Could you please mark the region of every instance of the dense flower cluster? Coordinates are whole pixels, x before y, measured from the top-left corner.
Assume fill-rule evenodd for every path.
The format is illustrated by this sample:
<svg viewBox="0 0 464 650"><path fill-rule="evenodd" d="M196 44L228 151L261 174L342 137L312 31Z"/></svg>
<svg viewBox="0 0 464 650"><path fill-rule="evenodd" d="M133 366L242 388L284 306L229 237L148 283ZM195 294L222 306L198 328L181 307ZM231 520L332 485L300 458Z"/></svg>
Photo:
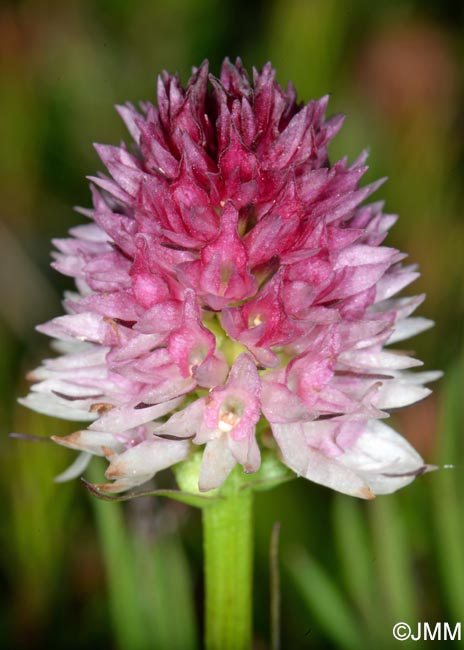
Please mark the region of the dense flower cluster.
<svg viewBox="0 0 464 650"><path fill-rule="evenodd" d="M83 211L93 222L71 230L71 238L56 240L55 269L75 279L76 291L65 298L66 314L39 327L40 331L56 339L61 356L44 362L31 376L36 383L22 403L40 412L72 420L92 422L87 428L55 441L86 453L79 465L92 454L105 455L110 462L106 475L112 481L101 487L109 492L122 491L147 481L158 471L186 459L196 445L205 446L198 485L203 492L219 486L238 462L247 473L260 468L260 446L274 444L284 463L300 475L343 492L367 498L400 488L425 469L421 458L406 441L383 422L389 410L415 402L430 392L422 385L436 374L407 371L421 362L387 347L430 326L424 318L409 318L424 297L392 298L419 275L413 267L400 264L405 255L381 244L396 217L382 212L382 202L361 205L380 183L360 187L366 156L349 165L346 158L330 165L326 146L342 126L342 115L326 119L327 97L304 105L297 102L294 87L280 88L269 63L250 80L240 61L224 61L219 79L209 74L207 63L194 70L185 90L177 77L163 73L158 82L158 108L149 103L117 107L136 145L131 147L95 146L111 177L93 177L93 210Z"/></svg>

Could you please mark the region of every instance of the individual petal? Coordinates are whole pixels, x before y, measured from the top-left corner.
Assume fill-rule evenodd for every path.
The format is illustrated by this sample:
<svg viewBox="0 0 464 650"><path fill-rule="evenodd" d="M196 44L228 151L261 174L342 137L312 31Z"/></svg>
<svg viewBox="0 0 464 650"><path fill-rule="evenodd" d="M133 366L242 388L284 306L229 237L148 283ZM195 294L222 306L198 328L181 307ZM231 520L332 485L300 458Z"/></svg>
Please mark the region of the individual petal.
<svg viewBox="0 0 464 650"><path fill-rule="evenodd" d="M205 492L218 487L222 484L233 469L237 462L229 448L227 437L226 435L220 435L219 437L211 439L207 444L203 453L199 477L199 491Z"/></svg>
<svg viewBox="0 0 464 650"><path fill-rule="evenodd" d="M111 330L111 324L99 315L88 312L81 314L67 315L56 318L36 328L39 332L59 339L72 341L76 339L80 341L102 343L107 337L113 333L116 338L115 330Z"/></svg>
<svg viewBox="0 0 464 650"><path fill-rule="evenodd" d="M242 466L245 473L254 473L259 469L261 462L261 456L259 447L257 443L255 435L250 435L245 438L237 439L231 434L228 438L228 448L237 462Z"/></svg>
<svg viewBox="0 0 464 650"><path fill-rule="evenodd" d="M169 288L165 280L158 274L152 272L149 265L147 247L147 242L144 240L138 240L138 251L131 269L130 273L132 280L132 291L138 303L145 309L149 309L159 303L166 301L170 296Z"/></svg>
<svg viewBox="0 0 464 650"><path fill-rule="evenodd" d="M296 423L294 424L272 424L272 430L282 453L284 463L298 475L343 493L369 499L375 496L366 481L357 473L341 464L338 459L325 456L321 451L312 448L307 444L304 433L304 424Z"/></svg>
<svg viewBox="0 0 464 650"><path fill-rule="evenodd" d="M152 433L157 436L169 439L174 438L192 438L198 433L203 419L205 399L200 397L185 408L173 414L165 423L156 425L153 429Z"/></svg>
<svg viewBox="0 0 464 650"><path fill-rule="evenodd" d="M387 340L385 344L393 344L412 337L429 329L434 326L434 322L432 320L421 317L414 317L401 320L395 324L394 331Z"/></svg>
<svg viewBox="0 0 464 650"><path fill-rule="evenodd" d="M395 409L410 405L427 397L432 391L424 386L408 382L408 377L406 373L391 381L385 382L375 398L375 405L381 409Z"/></svg>
<svg viewBox="0 0 464 650"><path fill-rule="evenodd" d="M86 430L80 430L66 436L50 436L53 441L63 446L100 456L106 456L104 448L111 449L118 453L123 450L123 445L116 437L115 433L105 432L98 432Z"/></svg>
<svg viewBox="0 0 464 650"><path fill-rule="evenodd" d="M206 361L210 358L215 349L216 341L214 334L201 324L201 311L194 291L186 288L182 318L179 328L173 331L170 335L168 341L168 347L169 353L173 359L179 366L184 377L189 376Z"/></svg>
<svg viewBox="0 0 464 650"><path fill-rule="evenodd" d="M379 279L376 285L376 302L388 299L399 292L418 278L420 275L417 271L417 267L414 265L403 267L399 265L396 265L386 272L383 277Z"/></svg>
<svg viewBox="0 0 464 650"><path fill-rule="evenodd" d="M143 177L143 172L139 161L124 148L107 145L95 144L94 146L98 154L112 176L120 188L130 196L136 196L141 181Z"/></svg>
<svg viewBox="0 0 464 650"><path fill-rule="evenodd" d="M221 226L217 238L202 249L200 260L182 265L179 268L187 284L203 294L212 308L217 309L232 301L244 299L254 294L257 288L256 280L249 270L246 250L237 232L238 216L237 211L229 201L225 207L221 217Z"/></svg>
<svg viewBox="0 0 464 650"><path fill-rule="evenodd" d="M136 408L138 404L131 404L114 408L107 412L89 427L92 431L107 432L117 431L118 430L123 431L146 423L152 420L163 416L175 408L181 403L183 398L179 397L163 403L140 408Z"/></svg>
<svg viewBox="0 0 464 650"><path fill-rule="evenodd" d="M194 378L199 386L210 389L223 384L226 380L229 369L229 367L222 352L217 350L214 355L205 360L201 365L194 370L193 374Z"/></svg>
<svg viewBox="0 0 464 650"><path fill-rule="evenodd" d="M124 105L116 105L116 109L123 120L128 130L135 142L139 143L140 133L140 129L137 124L142 118L142 117L136 110L132 104L128 103Z"/></svg>
<svg viewBox="0 0 464 650"><path fill-rule="evenodd" d="M269 422L274 423L288 423L311 419L311 415L308 410L298 396L281 383L269 381L262 381L262 411Z"/></svg>
<svg viewBox="0 0 464 650"><path fill-rule="evenodd" d="M142 315L134 326L134 330L149 334L152 333L158 333L166 335L171 331L177 327L180 321L182 312L182 302L175 300L168 300L154 305Z"/></svg>
<svg viewBox="0 0 464 650"><path fill-rule="evenodd" d="M120 482L124 482L122 489L127 489L141 484L151 479L157 472L173 465L185 459L189 452L189 442L163 440L154 438L153 440L146 440L111 458L110 464L105 473L106 478ZM119 487L114 490L115 484L110 491L119 491Z"/></svg>
<svg viewBox="0 0 464 650"><path fill-rule="evenodd" d="M404 354L379 350L374 348L370 350L363 349L345 352L339 355L338 362L346 366L364 371L384 371L405 369L424 365L421 361L415 359Z"/></svg>
<svg viewBox="0 0 464 650"><path fill-rule="evenodd" d="M272 427L286 463L293 470L311 480L346 494L369 499L376 495L393 492L409 483L419 474L427 469L419 455L406 440L382 422L371 420L354 442L343 454L331 457L310 446L307 439L308 428L315 426L303 423L290 425L277 424Z"/></svg>
<svg viewBox="0 0 464 650"><path fill-rule="evenodd" d="M73 463L64 471L60 474L55 477L54 480L55 483L68 482L66 481L72 480L80 476L84 472L88 465L91 459L92 455L91 453L83 452L78 455Z"/></svg>
<svg viewBox="0 0 464 650"><path fill-rule="evenodd" d="M92 421L96 419L96 414L90 412L86 409L79 408L75 403L63 400L52 394L44 394L35 392L31 392L26 397L17 399L19 403L39 413L67 420L82 421Z"/></svg>
<svg viewBox="0 0 464 650"><path fill-rule="evenodd" d="M123 290L105 293L92 294L80 299L67 299L65 304L67 308L79 313L86 312L91 312L114 319L117 319L129 322L136 322L140 314L140 309L136 301L129 291Z"/></svg>
<svg viewBox="0 0 464 650"><path fill-rule="evenodd" d="M372 420L369 425L353 446L344 453L338 460L344 466L362 475L374 494L387 494L395 491L412 482L414 478L428 469L421 457L407 441L390 427L380 421Z"/></svg>

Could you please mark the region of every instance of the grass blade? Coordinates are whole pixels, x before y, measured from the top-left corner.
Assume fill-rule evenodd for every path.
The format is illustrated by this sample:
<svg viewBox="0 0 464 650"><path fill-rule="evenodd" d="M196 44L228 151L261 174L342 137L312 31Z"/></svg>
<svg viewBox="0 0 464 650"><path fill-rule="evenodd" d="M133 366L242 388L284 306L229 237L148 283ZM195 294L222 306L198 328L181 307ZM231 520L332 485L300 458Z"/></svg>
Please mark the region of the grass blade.
<svg viewBox="0 0 464 650"><path fill-rule="evenodd" d="M312 559L308 553L298 547L287 561L287 565L294 582L305 602L309 612L314 618L327 636L341 648L348 650L359 650L365 646L355 613L339 589L336 581L331 578L321 566Z"/></svg>
<svg viewBox="0 0 464 650"><path fill-rule="evenodd" d="M376 578L374 572L374 555L368 527L365 517L363 517L365 504L341 494L335 494L333 502L334 539L341 569L341 573L350 596L360 613L373 640L378 635L380 619L382 615L382 608L379 607Z"/></svg>
<svg viewBox="0 0 464 650"><path fill-rule="evenodd" d="M106 572L109 597L109 607L116 639L117 645L122 650L143 650L153 646L151 639L147 637L147 629L144 624L142 610L139 605L139 588L135 566L135 560L133 550L123 516L122 507L120 503L106 503L93 497L92 501ZM97 465L101 467L103 463L96 463L94 458L87 472L93 481L98 480L99 472Z"/></svg>
<svg viewBox="0 0 464 650"><path fill-rule="evenodd" d="M432 496L434 528L437 541L437 558L441 573L446 599L450 610L455 620L460 621L464 608L464 557L462 549L464 537L463 502L463 491L461 470L455 468L438 470L430 480ZM464 462L460 442L464 412L462 405L462 380L464 373L463 362L449 371L442 403L440 434L440 447L438 451L438 461L444 464Z"/></svg>

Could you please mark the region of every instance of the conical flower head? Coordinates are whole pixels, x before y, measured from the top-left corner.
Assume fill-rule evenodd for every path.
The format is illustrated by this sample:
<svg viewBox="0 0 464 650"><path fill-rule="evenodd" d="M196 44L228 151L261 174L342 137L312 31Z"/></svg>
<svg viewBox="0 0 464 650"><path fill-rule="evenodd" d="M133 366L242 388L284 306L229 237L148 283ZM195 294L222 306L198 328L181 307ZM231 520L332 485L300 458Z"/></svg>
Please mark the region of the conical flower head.
<svg viewBox="0 0 464 650"><path fill-rule="evenodd" d="M438 374L409 372L421 362L387 346L428 328L428 320L409 317L423 299L394 297L418 275L414 267L401 265L404 255L381 244L396 217L382 212L382 203L364 204L379 184L360 187L366 155L349 165L346 159L330 164L326 147L342 125L342 115L326 119L327 97L304 104L297 102L294 87L281 88L269 63L250 80L240 61L224 61L219 79L209 74L207 62L195 69L185 89L177 77L163 73L158 81L158 102L117 107L134 141L129 147L95 146L110 175L92 177L93 209L82 211L92 222L71 230L71 239L56 240L55 269L75 279L76 291L65 298L67 313L38 328L57 340L61 356L47 361L33 373L34 386L22 403L47 414L91 423L87 428L55 441L90 455L105 455L110 461L104 490L117 492L143 483L159 470L186 459L194 448L204 447L199 488L205 491L220 486L237 463L248 473L259 470L261 446L274 437L276 453L296 473L340 491L364 497L396 490L426 469L421 458L404 439L382 421L391 409L413 403L429 394L424 385ZM256 433L258 422L266 433L262 440Z"/></svg>

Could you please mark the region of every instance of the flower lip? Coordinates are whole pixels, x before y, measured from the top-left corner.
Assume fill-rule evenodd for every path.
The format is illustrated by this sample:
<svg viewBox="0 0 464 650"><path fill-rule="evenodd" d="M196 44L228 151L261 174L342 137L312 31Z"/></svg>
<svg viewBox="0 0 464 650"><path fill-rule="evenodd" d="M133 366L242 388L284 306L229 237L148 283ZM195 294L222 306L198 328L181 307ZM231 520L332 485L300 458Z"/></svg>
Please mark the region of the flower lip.
<svg viewBox="0 0 464 650"><path fill-rule="evenodd" d="M236 399L226 398L219 408L218 428L221 432L230 433L234 427L238 425L244 413L246 407L244 403Z"/></svg>

